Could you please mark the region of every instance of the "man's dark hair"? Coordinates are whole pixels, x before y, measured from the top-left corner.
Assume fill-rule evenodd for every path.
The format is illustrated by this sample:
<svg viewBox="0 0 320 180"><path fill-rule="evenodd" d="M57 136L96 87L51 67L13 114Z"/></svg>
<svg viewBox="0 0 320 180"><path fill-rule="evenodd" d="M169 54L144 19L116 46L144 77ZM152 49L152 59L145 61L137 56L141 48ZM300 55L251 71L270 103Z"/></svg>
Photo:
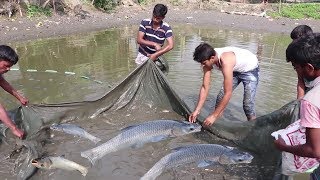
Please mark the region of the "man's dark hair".
<svg viewBox="0 0 320 180"><path fill-rule="evenodd" d="M313 34L313 30L311 29L312 28L306 25L300 25L296 27L292 30L292 31L290 35L291 39L294 40L295 40L303 36L307 36Z"/></svg>
<svg viewBox="0 0 320 180"><path fill-rule="evenodd" d="M315 34L313 34L309 36L304 36L294 41L290 44L289 45L286 50L286 56L287 62L291 62L304 66L309 63L310 64L317 70L320 69L320 36Z"/></svg>
<svg viewBox="0 0 320 180"><path fill-rule="evenodd" d="M206 43L202 43L198 46L197 46L195 50L193 55L194 61L201 63L206 60L210 59L212 57L210 56L215 56L216 53L212 46Z"/></svg>
<svg viewBox="0 0 320 180"><path fill-rule="evenodd" d="M156 4L153 11L153 16L160 17L165 17L165 14L166 16L168 10L167 6L166 6L163 4Z"/></svg>
<svg viewBox="0 0 320 180"><path fill-rule="evenodd" d="M12 62L10 63L15 64L17 63L19 59L17 53L10 47L6 45L0 45L0 61L4 60L5 61Z"/></svg>

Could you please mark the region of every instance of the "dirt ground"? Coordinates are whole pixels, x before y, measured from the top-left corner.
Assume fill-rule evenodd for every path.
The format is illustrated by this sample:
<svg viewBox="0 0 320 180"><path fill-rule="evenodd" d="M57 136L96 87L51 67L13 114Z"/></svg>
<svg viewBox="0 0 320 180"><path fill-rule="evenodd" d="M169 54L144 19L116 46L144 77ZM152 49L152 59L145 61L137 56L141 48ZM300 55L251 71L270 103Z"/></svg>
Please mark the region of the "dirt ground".
<svg viewBox="0 0 320 180"><path fill-rule="evenodd" d="M142 19L151 17L152 10L155 3L141 6L137 5L130 6L126 5L121 5L113 12L108 14L100 11L93 11L89 7L90 16L83 19L77 16L71 15L58 15L56 14L51 17L43 17L33 18L21 17L17 15L11 18L0 16L0 44L7 44L11 42L18 42L40 38L57 37L103 30L116 27L123 27L129 25L138 25ZM320 32L320 21L307 19L299 20L295 20L284 18L276 19L266 16L262 16L263 12L272 10L273 5L234 3L229 3L221 1L214 1L216 2L198 3L190 4L186 3L174 4L167 4L169 9L168 13L165 20L170 24L181 24L185 23L192 24L196 26L210 26L234 29L238 29L254 31L269 32L273 32L289 34L294 27L300 24L306 24L313 28L314 32Z"/></svg>

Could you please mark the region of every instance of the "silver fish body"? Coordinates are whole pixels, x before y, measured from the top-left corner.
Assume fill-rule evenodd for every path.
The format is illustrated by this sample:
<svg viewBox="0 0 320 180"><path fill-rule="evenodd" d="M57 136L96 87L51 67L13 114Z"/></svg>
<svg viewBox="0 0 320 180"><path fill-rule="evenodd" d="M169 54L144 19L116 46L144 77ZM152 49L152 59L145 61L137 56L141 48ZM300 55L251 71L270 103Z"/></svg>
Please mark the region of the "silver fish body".
<svg viewBox="0 0 320 180"><path fill-rule="evenodd" d="M62 157L46 157L44 158L39 159L35 159L32 161L32 165L42 169L62 169L70 171L72 171L76 170L80 172L85 177L88 171L87 168L81 165L69 160Z"/></svg>
<svg viewBox="0 0 320 180"><path fill-rule="evenodd" d="M214 144L198 144L196 145L191 145L183 147L176 148L173 152L165 156L156 163L140 180L153 180L157 178L161 173L167 169L183 165L189 163L197 162L199 163L198 167L203 167L219 163L224 164L251 163L253 156L246 152L241 151L231 147Z"/></svg>
<svg viewBox="0 0 320 180"><path fill-rule="evenodd" d="M81 156L86 158L90 160L90 162L94 165L97 160L98 160L107 154L113 152L126 148L130 147L137 148L142 147L145 143L152 142L157 142L165 139L169 137L175 137L201 131L201 126L197 124L186 122L188 121L163 120L154 120L135 125L124 128L120 134L106 142L92 149L82 152L81 151Z"/></svg>
<svg viewBox="0 0 320 180"><path fill-rule="evenodd" d="M77 136L85 138L90 140L96 144L97 143L100 141L101 141L101 139L94 136L87 132L82 128L78 126L71 124L54 124L50 126L50 129L58 131L60 131Z"/></svg>

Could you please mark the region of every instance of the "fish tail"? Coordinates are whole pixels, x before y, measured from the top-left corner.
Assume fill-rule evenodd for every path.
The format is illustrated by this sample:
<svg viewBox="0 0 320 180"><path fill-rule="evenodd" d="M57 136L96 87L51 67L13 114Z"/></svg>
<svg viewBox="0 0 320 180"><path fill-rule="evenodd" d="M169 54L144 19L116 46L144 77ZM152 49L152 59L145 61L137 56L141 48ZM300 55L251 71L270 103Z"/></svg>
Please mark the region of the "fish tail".
<svg viewBox="0 0 320 180"><path fill-rule="evenodd" d="M87 151L81 152L81 156L88 159L91 163L93 166L98 158L93 154L91 150L89 150Z"/></svg>
<svg viewBox="0 0 320 180"><path fill-rule="evenodd" d="M88 133L85 134L87 134L87 138L96 144L100 141L101 141L101 139L92 135Z"/></svg>
<svg viewBox="0 0 320 180"><path fill-rule="evenodd" d="M164 168L165 167L160 167L156 165L154 165L149 171L140 178L140 180L154 180L163 172Z"/></svg>
<svg viewBox="0 0 320 180"><path fill-rule="evenodd" d="M88 172L88 169L85 167L80 167L82 168L77 169L81 172L82 176L86 176Z"/></svg>

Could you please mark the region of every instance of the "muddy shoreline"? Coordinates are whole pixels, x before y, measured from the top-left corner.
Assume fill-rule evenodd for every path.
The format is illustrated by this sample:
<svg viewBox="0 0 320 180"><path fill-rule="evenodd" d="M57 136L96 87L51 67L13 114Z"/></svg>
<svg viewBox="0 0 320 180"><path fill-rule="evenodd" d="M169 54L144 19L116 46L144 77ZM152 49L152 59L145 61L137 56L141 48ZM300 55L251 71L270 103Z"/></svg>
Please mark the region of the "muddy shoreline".
<svg viewBox="0 0 320 180"><path fill-rule="evenodd" d="M0 44L6 44L14 42L19 42L44 38L49 38L60 37L77 34L82 34L92 32L105 30L110 28L125 27L125 26L138 25L142 19L151 17L151 9L138 7L122 7L122 8L113 13L109 14L98 12L92 13L91 16L84 19L69 15L55 15L51 17L25 18L27 17L15 17L15 19L10 19L2 16L0 19ZM190 24L196 26L201 26L240 30L246 30L259 32L282 33L288 35L295 26L302 24L306 24L313 28L314 32L320 32L320 20L310 20L306 19L300 20L296 20L285 18L275 19L257 16L229 14L213 10L187 9L172 7L169 6L169 11L165 20L173 26L175 24Z"/></svg>

